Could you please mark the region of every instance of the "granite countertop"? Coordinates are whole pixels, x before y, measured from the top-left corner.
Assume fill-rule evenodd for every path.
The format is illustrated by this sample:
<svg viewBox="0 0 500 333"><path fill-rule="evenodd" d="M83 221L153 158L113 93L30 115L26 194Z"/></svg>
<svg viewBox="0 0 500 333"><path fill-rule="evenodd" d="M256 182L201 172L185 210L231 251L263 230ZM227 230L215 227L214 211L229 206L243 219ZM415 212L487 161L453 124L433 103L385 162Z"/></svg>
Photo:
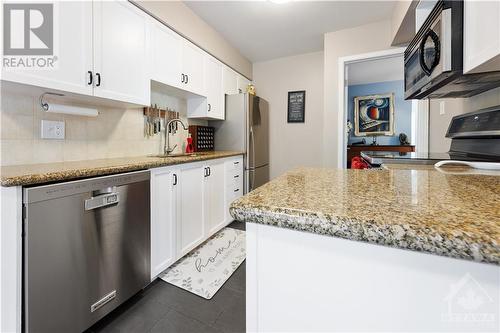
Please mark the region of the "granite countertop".
<svg viewBox="0 0 500 333"><path fill-rule="evenodd" d="M166 166L200 161L226 157L235 156L243 154L242 152L226 151L215 151L213 152L207 152L197 153L193 156L183 156L162 158L158 157L144 156L120 158L115 158L55 163L6 166L0 167L0 176L1 186L25 186L60 181L72 180L82 178L113 174Z"/></svg>
<svg viewBox="0 0 500 333"><path fill-rule="evenodd" d="M430 168L379 170L356 170L300 168L290 171L233 202L230 209L231 215L237 220L275 226L405 249L425 252L444 256L500 265L500 172L493 174L468 174L447 169L443 172Z"/></svg>

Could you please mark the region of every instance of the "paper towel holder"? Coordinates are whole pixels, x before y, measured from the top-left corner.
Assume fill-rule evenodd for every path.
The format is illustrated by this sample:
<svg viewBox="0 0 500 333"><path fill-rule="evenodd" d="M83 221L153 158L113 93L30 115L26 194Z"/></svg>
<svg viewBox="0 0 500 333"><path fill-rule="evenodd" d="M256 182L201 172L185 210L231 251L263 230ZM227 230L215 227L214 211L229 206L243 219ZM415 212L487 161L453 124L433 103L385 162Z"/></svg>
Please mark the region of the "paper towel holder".
<svg viewBox="0 0 500 333"><path fill-rule="evenodd" d="M98 109L66 105L58 104L52 104L52 106L42 100L45 95L64 96L64 94L60 93L46 92L41 95L39 100L40 102L41 109L47 113L55 113L72 115L93 117L97 117L99 114Z"/></svg>
<svg viewBox="0 0 500 333"><path fill-rule="evenodd" d="M48 92L46 92L42 94L39 99L42 110L47 111L49 110L49 105L48 103L43 101L43 97L46 95L60 96L64 96L64 94L60 93Z"/></svg>

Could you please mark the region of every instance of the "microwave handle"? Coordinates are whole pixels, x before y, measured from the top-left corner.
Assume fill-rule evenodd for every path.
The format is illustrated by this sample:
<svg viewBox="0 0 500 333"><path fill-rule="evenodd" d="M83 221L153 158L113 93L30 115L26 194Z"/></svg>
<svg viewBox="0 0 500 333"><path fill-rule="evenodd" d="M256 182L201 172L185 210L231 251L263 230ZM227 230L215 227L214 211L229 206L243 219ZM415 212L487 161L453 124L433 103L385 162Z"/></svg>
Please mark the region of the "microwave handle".
<svg viewBox="0 0 500 333"><path fill-rule="evenodd" d="M444 72L452 70L452 57L451 53L452 49L452 28L451 9L444 9L441 14L441 30L442 34L441 39L441 45L442 67L442 71Z"/></svg>

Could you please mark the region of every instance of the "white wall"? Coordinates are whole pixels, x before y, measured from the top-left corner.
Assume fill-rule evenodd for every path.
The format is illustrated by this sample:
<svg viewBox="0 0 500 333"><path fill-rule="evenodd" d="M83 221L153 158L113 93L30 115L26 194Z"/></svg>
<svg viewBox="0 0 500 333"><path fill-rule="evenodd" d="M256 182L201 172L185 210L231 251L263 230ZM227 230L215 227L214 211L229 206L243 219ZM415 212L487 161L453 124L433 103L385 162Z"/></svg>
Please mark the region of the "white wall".
<svg viewBox="0 0 500 333"><path fill-rule="evenodd" d="M389 20L369 24L349 29L326 33L324 37L324 105L323 130L323 165L327 167L337 167L337 144L338 132L342 125L338 123L338 112L343 111L338 109L338 61L340 57L348 56L376 51L386 50L390 48L392 39L391 30L391 23Z"/></svg>
<svg viewBox="0 0 500 333"><path fill-rule="evenodd" d="M170 27L178 32L240 73L250 79L252 75L252 63L247 59L234 47L225 40L220 34L197 15L187 6L181 1L144 1L133 1L141 7L155 16L160 19Z"/></svg>
<svg viewBox="0 0 500 333"><path fill-rule="evenodd" d="M500 88L498 88L467 99L438 99L430 101L429 118L429 152L448 152L452 140L445 138L445 135L451 120L453 116L493 106L500 105ZM444 101L445 114L441 115L440 112L440 103Z"/></svg>
<svg viewBox="0 0 500 333"><path fill-rule="evenodd" d="M296 166L321 166L322 162L323 102L323 52L317 52L288 57L280 58L269 61L253 63L253 76L258 95L267 100L270 107L270 174L273 178ZM287 92L297 90L306 90L305 123L287 123Z"/></svg>

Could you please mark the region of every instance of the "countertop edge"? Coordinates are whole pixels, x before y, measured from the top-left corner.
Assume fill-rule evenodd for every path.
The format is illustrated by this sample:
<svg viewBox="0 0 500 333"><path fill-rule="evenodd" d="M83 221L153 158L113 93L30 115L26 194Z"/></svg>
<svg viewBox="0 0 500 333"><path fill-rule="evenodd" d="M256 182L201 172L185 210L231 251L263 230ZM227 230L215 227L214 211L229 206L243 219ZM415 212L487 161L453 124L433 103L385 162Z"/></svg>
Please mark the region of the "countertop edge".
<svg viewBox="0 0 500 333"><path fill-rule="evenodd" d="M126 164L119 164L111 166L88 168L77 168L61 171L34 173L18 176L6 177L0 176L0 184L2 187L23 186L28 186L48 183L60 181L68 181L97 176L103 176L127 172L143 170L154 168L198 162L235 156L243 155L243 152L218 152L217 154L211 155L203 155L192 157L188 160L175 158L167 161L159 161L152 158L151 162L142 162Z"/></svg>
<svg viewBox="0 0 500 333"><path fill-rule="evenodd" d="M438 234L429 234L429 230L416 230L407 226L397 225L381 228L376 224L369 221L318 214L311 212L275 212L252 207L238 207L237 202L231 205L230 210L231 216L238 221L267 225L328 236L340 238L413 251L488 264L500 265L500 257L494 253L500 253L500 245L470 243L459 237L451 238Z"/></svg>

